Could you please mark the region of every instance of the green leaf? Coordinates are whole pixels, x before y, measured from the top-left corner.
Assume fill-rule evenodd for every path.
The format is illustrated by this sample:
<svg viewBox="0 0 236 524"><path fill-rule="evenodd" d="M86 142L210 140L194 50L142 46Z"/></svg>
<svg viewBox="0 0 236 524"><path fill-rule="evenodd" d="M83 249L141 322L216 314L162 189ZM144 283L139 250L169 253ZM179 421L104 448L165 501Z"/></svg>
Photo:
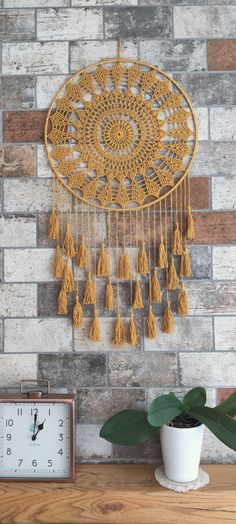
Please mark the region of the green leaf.
<svg viewBox="0 0 236 524"><path fill-rule="evenodd" d="M217 405L215 409L216 409L222 413L226 414L233 417L234 416L236 415L236 391L230 395L224 402L219 405Z"/></svg>
<svg viewBox="0 0 236 524"><path fill-rule="evenodd" d="M184 404L191 407L194 406L204 406L206 402L206 390L202 387L196 387L191 390L184 396L183 400L183 404Z"/></svg>
<svg viewBox="0 0 236 524"><path fill-rule="evenodd" d="M103 425L100 432L100 436L110 442L121 445L134 445L139 444L154 438L158 431L149 424L147 418L147 411L129 410L123 410L112 417Z"/></svg>
<svg viewBox="0 0 236 524"><path fill-rule="evenodd" d="M236 421L219 411L215 408L195 406L191 409L190 413L194 418L205 424L216 437L230 448L236 451Z"/></svg>
<svg viewBox="0 0 236 524"><path fill-rule="evenodd" d="M175 417L183 412L183 407L182 403L172 392L167 395L162 395L153 400L148 411L148 420L151 425L155 427L159 427L166 424L175 418Z"/></svg>

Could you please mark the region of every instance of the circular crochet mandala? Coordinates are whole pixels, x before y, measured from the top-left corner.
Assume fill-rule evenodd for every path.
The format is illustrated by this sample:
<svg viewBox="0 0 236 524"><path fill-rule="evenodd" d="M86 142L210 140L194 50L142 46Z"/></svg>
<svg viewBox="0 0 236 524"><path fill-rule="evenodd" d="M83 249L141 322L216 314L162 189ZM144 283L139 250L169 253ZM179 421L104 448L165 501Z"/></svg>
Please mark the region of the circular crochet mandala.
<svg viewBox="0 0 236 524"><path fill-rule="evenodd" d="M188 172L196 149L197 135L196 119L187 96L174 80L154 66L136 61L121 59L104 61L81 70L69 79L54 98L46 120L45 137L47 152L52 169L69 191L89 204L108 209L136 209L153 203L166 196L168 192L172 191Z"/></svg>

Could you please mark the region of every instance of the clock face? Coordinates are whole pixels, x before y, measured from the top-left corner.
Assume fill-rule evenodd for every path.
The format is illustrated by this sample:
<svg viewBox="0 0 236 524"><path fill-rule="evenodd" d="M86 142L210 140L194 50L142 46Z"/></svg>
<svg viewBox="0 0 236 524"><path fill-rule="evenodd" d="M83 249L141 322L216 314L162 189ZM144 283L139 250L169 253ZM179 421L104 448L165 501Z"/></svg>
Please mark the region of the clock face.
<svg viewBox="0 0 236 524"><path fill-rule="evenodd" d="M70 411L68 403L58 402L5 402L0 404L0 477L19 478L70 478L71 448L70 443L71 439L70 430Z"/></svg>

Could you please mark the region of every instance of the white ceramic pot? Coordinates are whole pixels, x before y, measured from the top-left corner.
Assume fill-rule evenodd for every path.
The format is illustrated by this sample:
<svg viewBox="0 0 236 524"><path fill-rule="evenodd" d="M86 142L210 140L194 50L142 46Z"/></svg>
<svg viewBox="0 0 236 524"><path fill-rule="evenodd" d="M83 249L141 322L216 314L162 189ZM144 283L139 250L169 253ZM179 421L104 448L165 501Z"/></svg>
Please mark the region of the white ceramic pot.
<svg viewBox="0 0 236 524"><path fill-rule="evenodd" d="M164 472L166 477L177 482L190 482L197 479L198 475L201 452L204 426L203 424L193 428L177 428L169 426L163 426L160 431L160 437L164 466Z"/></svg>

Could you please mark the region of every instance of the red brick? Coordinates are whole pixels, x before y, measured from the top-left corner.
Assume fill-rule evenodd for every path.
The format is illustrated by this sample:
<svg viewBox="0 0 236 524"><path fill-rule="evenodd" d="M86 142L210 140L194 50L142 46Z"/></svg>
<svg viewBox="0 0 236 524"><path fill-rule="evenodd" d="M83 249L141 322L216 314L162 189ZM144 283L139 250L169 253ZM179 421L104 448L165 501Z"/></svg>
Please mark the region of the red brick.
<svg viewBox="0 0 236 524"><path fill-rule="evenodd" d="M194 213L195 231L196 235L194 243L213 244L225 244L232 243L236 242L236 211L225 211L219 212L215 211L213 212L204 212Z"/></svg>
<svg viewBox="0 0 236 524"><path fill-rule="evenodd" d="M236 70L236 39L220 39L218 40L212 40L208 41L208 69L211 70L221 71L228 70Z"/></svg>
<svg viewBox="0 0 236 524"><path fill-rule="evenodd" d="M3 118L3 142L42 142L44 133L44 126L46 114L46 111L16 111L12 112L5 112Z"/></svg>
<svg viewBox="0 0 236 524"><path fill-rule="evenodd" d="M10 144L0 146L0 176L9 177L34 176L36 171L35 152L35 146L31 145L8 145Z"/></svg>
<svg viewBox="0 0 236 524"><path fill-rule="evenodd" d="M216 392L216 403L218 404L224 402L230 395L236 391L236 388L218 388Z"/></svg>

